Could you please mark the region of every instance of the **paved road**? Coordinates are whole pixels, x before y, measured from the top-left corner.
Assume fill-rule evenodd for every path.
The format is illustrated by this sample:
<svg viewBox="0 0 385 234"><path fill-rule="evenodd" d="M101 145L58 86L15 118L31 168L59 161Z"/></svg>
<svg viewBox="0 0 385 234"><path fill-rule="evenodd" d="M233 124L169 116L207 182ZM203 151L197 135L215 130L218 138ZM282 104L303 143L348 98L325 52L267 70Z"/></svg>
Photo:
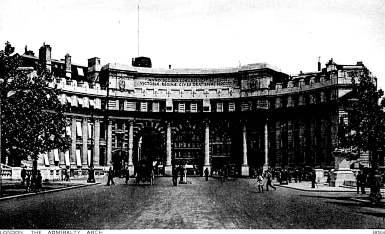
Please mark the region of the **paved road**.
<svg viewBox="0 0 385 234"><path fill-rule="evenodd" d="M98 185L29 197L0 201L0 229L15 228L20 229L126 229L163 228L313 228L385 228L385 208L375 208L349 199L355 193L320 193L299 191L280 187L276 190L258 194L255 184L255 180L239 179L222 183L214 179L207 182L202 178L191 178L191 184L180 185L176 187L171 187L171 178L156 178L155 186L143 185L125 185L118 181L117 185L111 186Z"/></svg>

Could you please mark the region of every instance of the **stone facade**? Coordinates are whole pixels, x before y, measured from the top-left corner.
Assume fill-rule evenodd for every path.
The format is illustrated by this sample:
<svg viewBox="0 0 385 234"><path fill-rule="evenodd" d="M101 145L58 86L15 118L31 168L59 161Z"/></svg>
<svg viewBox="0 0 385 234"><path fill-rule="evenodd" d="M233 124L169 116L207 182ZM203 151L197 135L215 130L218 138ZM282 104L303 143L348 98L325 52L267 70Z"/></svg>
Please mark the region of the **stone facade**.
<svg viewBox="0 0 385 234"><path fill-rule="evenodd" d="M270 167L279 168L294 168L305 167L332 168L335 162L332 152L338 145L338 123L345 114L342 103L350 91L352 75L365 68L361 62L354 65L339 65L330 60L322 70L290 76L265 63L252 64L235 68L221 69L156 69L113 64L100 65L100 58L92 58L88 60L88 67L71 64L71 56L67 54L64 61L50 59L51 47L45 44L40 50L42 54L39 59L29 55L23 57L26 64L31 64L31 60L50 66L56 79L49 86L61 90L60 100L62 104L68 106L68 121L67 134L73 141L69 152L48 152L49 160L40 166L51 167L68 168L72 170L87 169L92 158L96 169L104 169L112 164L118 170L128 165L132 175L139 160L152 160L160 174L170 174L172 165L185 165L191 174L201 175L206 167L214 173L226 164L233 175L248 176L252 170L265 170Z"/></svg>

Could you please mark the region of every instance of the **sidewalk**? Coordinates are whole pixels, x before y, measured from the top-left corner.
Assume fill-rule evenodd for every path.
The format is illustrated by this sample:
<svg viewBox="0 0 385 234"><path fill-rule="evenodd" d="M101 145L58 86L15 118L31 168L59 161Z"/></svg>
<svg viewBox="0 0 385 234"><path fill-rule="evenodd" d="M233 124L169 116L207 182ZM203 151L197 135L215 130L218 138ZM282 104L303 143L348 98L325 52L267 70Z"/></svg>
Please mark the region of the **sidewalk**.
<svg viewBox="0 0 385 234"><path fill-rule="evenodd" d="M315 192L355 192L356 190L356 188L350 187L332 187L327 185L321 184L317 184L315 188L311 188L311 182L309 181L304 181L296 183L283 184L275 183L275 185L282 187L304 191Z"/></svg>
<svg viewBox="0 0 385 234"><path fill-rule="evenodd" d="M338 187L333 187L323 184L317 184L316 188L311 188L311 182L307 181L303 182L297 183L290 183L286 185L282 185L278 183L275 183L276 186L303 191L312 192L333 192L352 193L352 197L350 198L351 200L366 203L372 203L370 199L369 198L370 189L366 188L367 195L366 193L366 195L360 194L360 195L356 193L356 187L350 187L346 186ZM381 193L383 198L380 200L379 204L385 206L385 189L381 189Z"/></svg>
<svg viewBox="0 0 385 234"><path fill-rule="evenodd" d="M43 182L41 190L38 192L26 192L26 186L21 184L21 181L17 180L2 180L2 197L0 197L0 201L2 200L20 197L28 196L45 193L59 191L76 188L94 185L96 184L100 184L100 180L95 183L87 183L87 178L76 178L69 181L53 181Z"/></svg>

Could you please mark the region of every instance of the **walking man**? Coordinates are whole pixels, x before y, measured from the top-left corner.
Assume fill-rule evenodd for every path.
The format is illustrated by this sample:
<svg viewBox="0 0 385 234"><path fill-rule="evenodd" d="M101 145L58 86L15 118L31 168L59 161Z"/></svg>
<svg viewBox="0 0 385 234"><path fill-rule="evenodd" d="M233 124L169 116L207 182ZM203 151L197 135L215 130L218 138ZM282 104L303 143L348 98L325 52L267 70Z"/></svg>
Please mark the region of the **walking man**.
<svg viewBox="0 0 385 234"><path fill-rule="evenodd" d="M109 186L110 186L110 181L111 183L111 185L115 185L114 181L113 180L113 170L111 166L110 167L108 173L108 180L106 185Z"/></svg>
<svg viewBox="0 0 385 234"><path fill-rule="evenodd" d="M24 185L26 176L26 171L24 166L21 171L21 176L22 180L21 184Z"/></svg>
<svg viewBox="0 0 385 234"><path fill-rule="evenodd" d="M257 179L257 183L258 189L260 193L262 192L263 194L263 178L261 174L258 174Z"/></svg>
<svg viewBox="0 0 385 234"><path fill-rule="evenodd" d="M315 188L316 182L316 175L315 171L313 171L311 177L311 184L312 188Z"/></svg>
<svg viewBox="0 0 385 234"><path fill-rule="evenodd" d="M363 175L362 175L361 171L358 171L358 173L356 177L357 195L358 194L359 194L360 189L362 186L363 179Z"/></svg>
<svg viewBox="0 0 385 234"><path fill-rule="evenodd" d="M204 171L205 176L205 180L208 181L209 171L207 167Z"/></svg>
<svg viewBox="0 0 385 234"><path fill-rule="evenodd" d="M268 172L267 170L266 174L267 180L266 187L266 191L269 191L269 187L274 188L272 189L276 190L276 187L272 185L272 176L269 170Z"/></svg>
<svg viewBox="0 0 385 234"><path fill-rule="evenodd" d="M125 169L125 184L128 184L129 178L129 170L128 165Z"/></svg>
<svg viewBox="0 0 385 234"><path fill-rule="evenodd" d="M178 182L177 184L178 175L178 171L176 167L174 165L172 171L172 176L173 186L177 186Z"/></svg>

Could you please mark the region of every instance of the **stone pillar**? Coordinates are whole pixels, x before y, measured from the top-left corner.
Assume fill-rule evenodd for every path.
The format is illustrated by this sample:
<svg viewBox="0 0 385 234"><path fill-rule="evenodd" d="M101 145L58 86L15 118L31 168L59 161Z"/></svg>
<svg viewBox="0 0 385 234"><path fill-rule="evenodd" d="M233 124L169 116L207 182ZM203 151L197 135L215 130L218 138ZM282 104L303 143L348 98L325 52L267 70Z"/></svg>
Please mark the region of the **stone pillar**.
<svg viewBox="0 0 385 234"><path fill-rule="evenodd" d="M204 166L203 171L207 168L209 170L209 174L211 174L210 154L210 136L209 123L208 120L205 124L205 136L204 141L205 139L204 146Z"/></svg>
<svg viewBox="0 0 385 234"><path fill-rule="evenodd" d="M269 157L268 159L269 153L269 143L268 126L268 120L266 117L266 120L264 130L264 145L265 161L263 167L263 171L264 171L268 170L269 166Z"/></svg>
<svg viewBox="0 0 385 234"><path fill-rule="evenodd" d="M129 131L128 148L128 164L130 175L132 175L134 174L133 157L133 133L134 135L133 127L134 123L133 121L129 121L129 128L128 133Z"/></svg>
<svg viewBox="0 0 385 234"><path fill-rule="evenodd" d="M70 160L70 165L76 165L76 139L77 135L76 128L76 118L74 117L72 118L71 131L71 143Z"/></svg>
<svg viewBox="0 0 385 234"><path fill-rule="evenodd" d="M305 164L306 160L305 161L306 151L306 144L305 139L306 141L305 128L305 124L303 120L301 120L298 122L299 134L299 158L298 162L301 164Z"/></svg>
<svg viewBox="0 0 385 234"><path fill-rule="evenodd" d="M246 123L243 124L242 133L242 141L243 145L242 149L243 155L242 153L243 158L242 162L241 175L244 176L249 176L249 169L247 155L247 134Z"/></svg>
<svg viewBox="0 0 385 234"><path fill-rule="evenodd" d="M93 147L94 145L93 154L94 166L100 164L100 121L99 119L95 119L94 126Z"/></svg>
<svg viewBox="0 0 385 234"><path fill-rule="evenodd" d="M316 163L316 153L317 149L316 142L316 131L315 133L316 126L315 122L316 122L314 117L311 117L310 122L310 147L311 149L309 153L311 153L310 154L307 160L307 163L311 163L309 164L312 165Z"/></svg>
<svg viewBox="0 0 385 234"><path fill-rule="evenodd" d="M171 123L169 122L167 122L166 139L166 157L165 174L168 175L172 175L172 151L171 146L172 142L171 131Z"/></svg>
<svg viewBox="0 0 385 234"><path fill-rule="evenodd" d="M108 166L112 165L112 121L108 121L107 132L107 164Z"/></svg>
<svg viewBox="0 0 385 234"><path fill-rule="evenodd" d="M87 118L83 118L82 121L82 160L81 158L83 167L88 167L88 120Z"/></svg>
<svg viewBox="0 0 385 234"><path fill-rule="evenodd" d="M287 120L287 166L290 167L294 162L294 154L293 149L294 151L293 142L293 121L291 120Z"/></svg>
<svg viewBox="0 0 385 234"><path fill-rule="evenodd" d="M281 124L279 120L276 120L275 127L275 141L276 145L275 150L275 165L276 167L280 167L282 164L281 160L282 156L281 147Z"/></svg>

